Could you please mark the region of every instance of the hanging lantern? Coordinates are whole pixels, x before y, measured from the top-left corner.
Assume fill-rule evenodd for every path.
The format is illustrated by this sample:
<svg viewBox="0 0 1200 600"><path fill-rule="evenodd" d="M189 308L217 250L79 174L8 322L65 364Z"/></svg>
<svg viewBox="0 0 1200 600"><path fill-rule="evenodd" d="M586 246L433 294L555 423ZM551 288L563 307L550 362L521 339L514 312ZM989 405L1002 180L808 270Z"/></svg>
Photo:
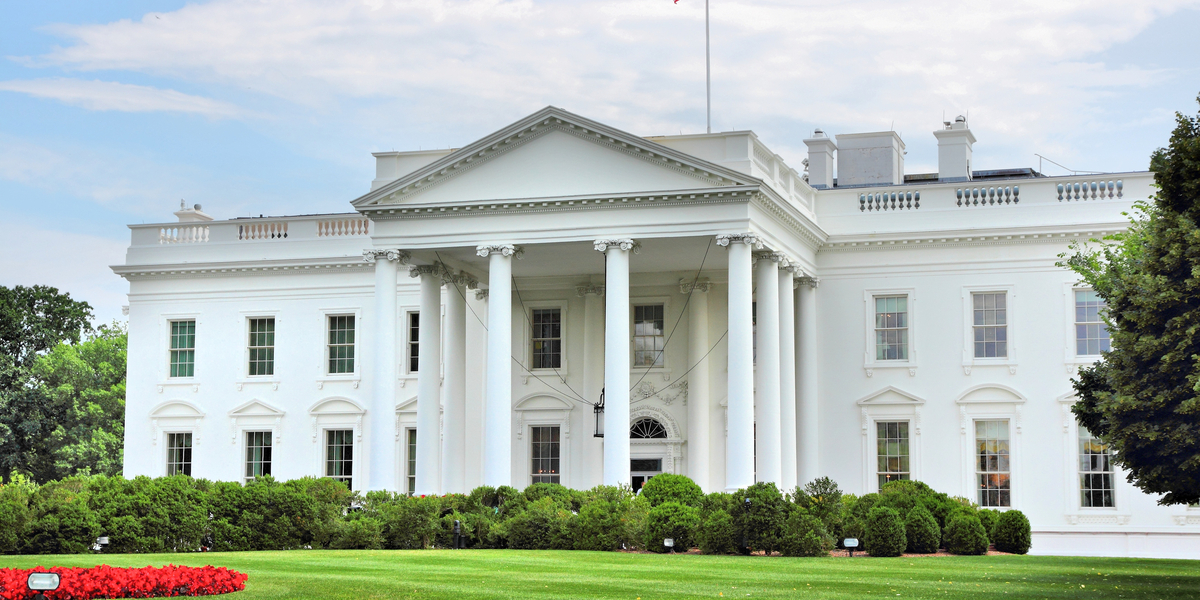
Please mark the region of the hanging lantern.
<svg viewBox="0 0 1200 600"><path fill-rule="evenodd" d="M595 430L594 437L604 438L604 392L602 388L602 391L599 402L593 405L593 407L595 418Z"/></svg>

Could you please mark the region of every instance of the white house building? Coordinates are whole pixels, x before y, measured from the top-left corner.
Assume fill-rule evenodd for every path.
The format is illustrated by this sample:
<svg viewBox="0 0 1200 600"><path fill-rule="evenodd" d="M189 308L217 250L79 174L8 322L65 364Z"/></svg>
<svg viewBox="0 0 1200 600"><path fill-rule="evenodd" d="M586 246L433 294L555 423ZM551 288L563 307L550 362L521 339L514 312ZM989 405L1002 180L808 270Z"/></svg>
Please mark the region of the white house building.
<svg viewBox="0 0 1200 600"><path fill-rule="evenodd" d="M707 491L733 489L768 480L786 489L828 475L850 493L868 493L890 479L915 479L989 507L1021 509L1033 523L1035 553L1200 557L1200 509L1162 506L1130 485L1108 460L1107 448L1074 422L1071 376L1109 346L1098 298L1055 262L1070 242L1124 229L1132 203L1152 194L1150 172L1048 178L1030 169L972 170L973 135L962 117L938 130L939 173L905 174L905 143L894 131L808 138L807 180L747 131L645 138L550 107L456 150L376 153L377 177L348 213L213 220L197 207L180 209L177 222L134 226L126 263L112 268L131 283L125 476L184 473L212 479L337 477L359 490L387 489L429 494L548 481L576 488L641 482L660 472L687 474Z"/></svg>

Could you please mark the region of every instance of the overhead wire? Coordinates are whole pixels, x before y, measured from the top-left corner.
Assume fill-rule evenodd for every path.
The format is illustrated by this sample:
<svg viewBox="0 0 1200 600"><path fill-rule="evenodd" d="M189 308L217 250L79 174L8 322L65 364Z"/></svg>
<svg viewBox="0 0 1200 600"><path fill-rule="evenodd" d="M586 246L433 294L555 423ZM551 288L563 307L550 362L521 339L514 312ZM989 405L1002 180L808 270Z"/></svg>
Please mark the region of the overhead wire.
<svg viewBox="0 0 1200 600"><path fill-rule="evenodd" d="M689 304L705 264L707 256L711 250L712 240L710 239L699 268L696 273L684 304L680 311L676 321L664 342L663 347L656 355L652 364L645 369L637 381L630 387L630 391L634 390L654 367L665 353L666 348L674 334Z"/></svg>

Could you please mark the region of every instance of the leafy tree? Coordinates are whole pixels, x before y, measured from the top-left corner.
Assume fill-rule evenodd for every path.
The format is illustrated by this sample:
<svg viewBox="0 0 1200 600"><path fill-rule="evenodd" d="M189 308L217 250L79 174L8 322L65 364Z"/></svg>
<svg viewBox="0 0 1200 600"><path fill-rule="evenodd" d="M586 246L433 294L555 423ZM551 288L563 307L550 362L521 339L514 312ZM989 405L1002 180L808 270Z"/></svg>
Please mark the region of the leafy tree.
<svg viewBox="0 0 1200 600"><path fill-rule="evenodd" d="M30 367L39 354L64 341L78 342L82 334L90 329L89 322L92 316L92 309L88 303L72 300L68 294L59 292L56 288L45 286L16 286L11 289L0 285L0 360L6 364L0 364L0 390L10 389L18 377L18 369Z"/></svg>
<svg viewBox="0 0 1200 600"><path fill-rule="evenodd" d="M1106 322L1111 333L1111 350L1090 368L1081 369L1073 384L1080 401L1072 408L1080 424L1109 444L1116 463L1128 471L1128 480L1146 493L1163 494L1159 504L1185 504L1200 501L1200 119L1177 114L1177 125L1166 148L1157 149L1150 160L1159 192L1150 203L1140 203L1136 208L1128 231L1108 236L1097 244L1075 245L1060 264L1071 268L1107 302Z"/></svg>

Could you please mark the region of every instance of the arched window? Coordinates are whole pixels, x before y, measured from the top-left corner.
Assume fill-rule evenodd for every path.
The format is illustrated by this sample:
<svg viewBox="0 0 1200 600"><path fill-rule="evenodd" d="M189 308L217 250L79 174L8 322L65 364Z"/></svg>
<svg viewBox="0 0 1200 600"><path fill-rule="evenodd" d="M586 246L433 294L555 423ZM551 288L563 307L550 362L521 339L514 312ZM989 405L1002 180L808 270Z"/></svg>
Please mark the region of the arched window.
<svg viewBox="0 0 1200 600"><path fill-rule="evenodd" d="M665 427L658 421L652 418L640 418L631 425L630 434L630 439L664 439L668 437Z"/></svg>

